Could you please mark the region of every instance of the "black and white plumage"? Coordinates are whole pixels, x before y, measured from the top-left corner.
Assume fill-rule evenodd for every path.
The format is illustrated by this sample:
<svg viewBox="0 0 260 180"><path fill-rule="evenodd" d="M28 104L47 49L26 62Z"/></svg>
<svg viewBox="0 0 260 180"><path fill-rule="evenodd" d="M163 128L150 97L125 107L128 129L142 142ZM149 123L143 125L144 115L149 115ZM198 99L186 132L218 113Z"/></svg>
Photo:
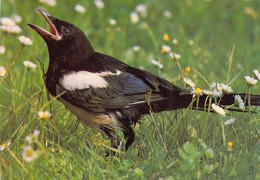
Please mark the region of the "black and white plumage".
<svg viewBox="0 0 260 180"><path fill-rule="evenodd" d="M157 112L179 109L188 107L192 100L192 95L190 91L175 85L157 76L145 71L131 67L124 63L112 57L96 52L89 41L81 30L75 26L67 22L58 19L41 9L36 9L45 17L50 27L50 32L32 24L27 24L41 35L47 44L50 58L49 67L45 76L45 84L49 92L54 96L62 95L57 98L68 109L80 119L80 121L90 126L95 127L103 131L111 138L112 146L118 149L120 141L114 129L121 129L124 133L126 141L126 151L134 141L135 135L131 125L136 123L142 115L149 114L150 111ZM221 99L220 105L229 105L234 104L234 94L225 94ZM260 95L251 95L251 105L260 105ZM204 108L206 96L202 95L198 104L199 108ZM246 96L241 94L242 98Z"/></svg>

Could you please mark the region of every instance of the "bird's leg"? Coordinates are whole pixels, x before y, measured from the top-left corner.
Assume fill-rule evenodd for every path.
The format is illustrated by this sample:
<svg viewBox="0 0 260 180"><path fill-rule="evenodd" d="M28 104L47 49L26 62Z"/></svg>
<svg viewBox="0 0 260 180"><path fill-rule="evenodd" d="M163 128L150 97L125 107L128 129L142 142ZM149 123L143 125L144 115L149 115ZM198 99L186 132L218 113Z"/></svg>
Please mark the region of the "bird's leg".
<svg viewBox="0 0 260 180"><path fill-rule="evenodd" d="M131 146L135 139L135 134L132 128L128 125L124 126L124 131L123 129L125 140L126 138L126 142L125 146L126 152L130 146Z"/></svg>
<svg viewBox="0 0 260 180"><path fill-rule="evenodd" d="M120 140L115 131L115 130L104 127L102 127L101 130L106 133L107 137L108 135L111 140L111 146L116 149L118 149L120 144ZM115 155L115 154L114 150L112 153L111 151L111 155Z"/></svg>

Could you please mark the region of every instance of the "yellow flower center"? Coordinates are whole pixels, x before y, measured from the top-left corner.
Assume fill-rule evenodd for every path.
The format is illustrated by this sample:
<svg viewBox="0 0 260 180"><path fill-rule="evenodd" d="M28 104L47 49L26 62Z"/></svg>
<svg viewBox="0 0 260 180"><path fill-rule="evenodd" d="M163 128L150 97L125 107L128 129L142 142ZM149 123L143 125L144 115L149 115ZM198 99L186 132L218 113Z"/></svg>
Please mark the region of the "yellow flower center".
<svg viewBox="0 0 260 180"><path fill-rule="evenodd" d="M227 144L227 151L232 151L232 148L233 144L230 140Z"/></svg>
<svg viewBox="0 0 260 180"><path fill-rule="evenodd" d="M44 111L41 118L48 118L48 116Z"/></svg>
<svg viewBox="0 0 260 180"><path fill-rule="evenodd" d="M203 91L199 88L196 88L195 90L197 94L201 94L202 92Z"/></svg>
<svg viewBox="0 0 260 180"><path fill-rule="evenodd" d="M163 36L163 40L168 41L169 41L169 36L166 32Z"/></svg>
<svg viewBox="0 0 260 180"><path fill-rule="evenodd" d="M166 48L162 47L161 52L162 53L166 53L167 52Z"/></svg>
<svg viewBox="0 0 260 180"><path fill-rule="evenodd" d="M29 149L26 151L26 155L29 157L31 157L33 154L33 150L31 149Z"/></svg>
<svg viewBox="0 0 260 180"><path fill-rule="evenodd" d="M188 73L189 73L191 69L190 66L187 66L185 69L185 74L188 75Z"/></svg>
<svg viewBox="0 0 260 180"><path fill-rule="evenodd" d="M7 143L3 143L2 146L5 147L7 146Z"/></svg>

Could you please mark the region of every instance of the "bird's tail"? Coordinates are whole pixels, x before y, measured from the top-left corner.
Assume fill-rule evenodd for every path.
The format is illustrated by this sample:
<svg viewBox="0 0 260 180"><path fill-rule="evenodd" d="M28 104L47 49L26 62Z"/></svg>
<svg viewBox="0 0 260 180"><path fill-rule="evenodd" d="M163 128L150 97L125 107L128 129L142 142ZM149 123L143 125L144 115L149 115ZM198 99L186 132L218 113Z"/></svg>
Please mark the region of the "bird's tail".
<svg viewBox="0 0 260 180"><path fill-rule="evenodd" d="M220 106L224 107L231 106L231 107L227 109L231 111L236 111L245 112L243 109L247 106L260 106L260 95L246 94L242 93L240 94L225 94L217 98L211 98L207 95L203 95L195 97L186 94L183 98L183 106L179 108L183 108L188 107L190 106L192 109L196 109L203 110L208 107L213 103L217 104Z"/></svg>
<svg viewBox="0 0 260 180"><path fill-rule="evenodd" d="M225 94L217 98L211 97L207 95L195 96L189 93L184 92L186 93L181 93L177 95L176 94L174 95L168 96L167 100L163 102L162 101L160 102L152 103L152 108L154 112L158 112L168 110L173 110L177 109L190 108L198 110L204 110L208 108L214 103L222 107L226 107L231 106L227 109L231 111L247 112L247 110L243 109L247 106L260 106L260 95L256 95L250 94L251 95L240 93L242 94Z"/></svg>

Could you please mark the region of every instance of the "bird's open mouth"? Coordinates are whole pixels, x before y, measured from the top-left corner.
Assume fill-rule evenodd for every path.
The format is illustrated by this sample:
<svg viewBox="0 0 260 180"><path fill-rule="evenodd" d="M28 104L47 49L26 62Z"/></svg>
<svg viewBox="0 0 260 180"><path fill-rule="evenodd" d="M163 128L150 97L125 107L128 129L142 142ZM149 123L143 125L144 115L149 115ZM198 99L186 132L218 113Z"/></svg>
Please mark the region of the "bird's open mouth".
<svg viewBox="0 0 260 180"><path fill-rule="evenodd" d="M53 23L53 22L55 19L53 16L44 10L40 8L37 8L38 11L43 15L50 27L50 32L49 32L42 28L36 25L28 23L26 24L29 26L41 35L43 38L59 40L61 39L61 35L59 33L57 29Z"/></svg>

